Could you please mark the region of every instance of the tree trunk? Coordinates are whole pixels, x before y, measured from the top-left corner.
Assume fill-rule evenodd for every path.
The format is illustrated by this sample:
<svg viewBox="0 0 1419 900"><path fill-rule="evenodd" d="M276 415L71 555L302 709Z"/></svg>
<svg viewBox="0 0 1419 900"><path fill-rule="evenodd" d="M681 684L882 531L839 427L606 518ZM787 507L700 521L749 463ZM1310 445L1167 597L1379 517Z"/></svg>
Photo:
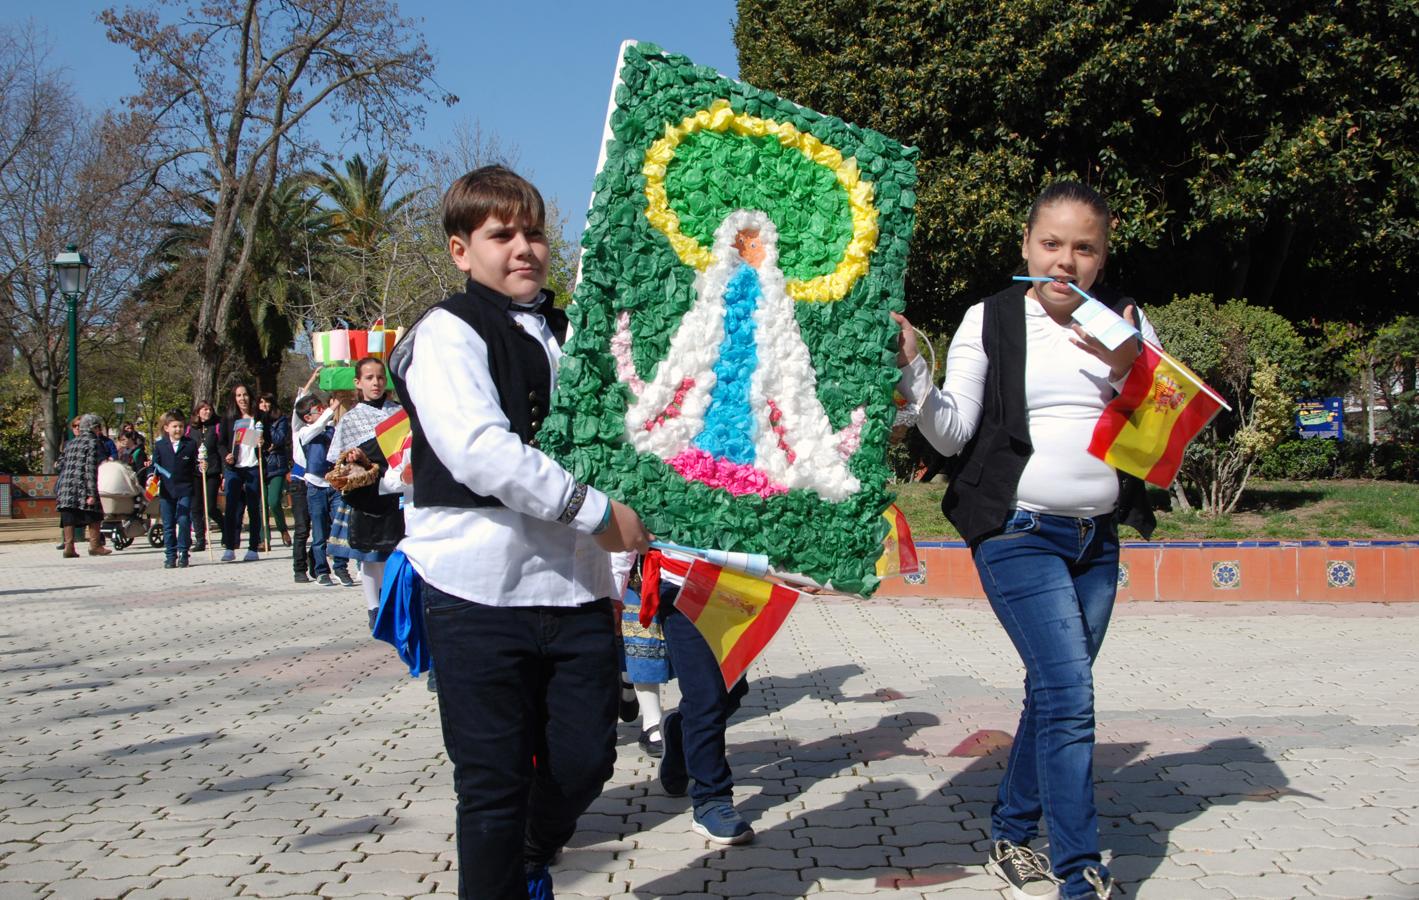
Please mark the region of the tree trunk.
<svg viewBox="0 0 1419 900"><path fill-rule="evenodd" d="M1373 365L1367 362L1363 382L1363 402L1366 413L1368 442L1373 445L1376 441L1376 432L1374 402L1374 378Z"/></svg>
<svg viewBox="0 0 1419 900"><path fill-rule="evenodd" d="M43 458L43 473L53 474L61 446L63 431L67 426L67 421L62 421L58 416L59 396L57 386L52 386L39 392L44 431Z"/></svg>

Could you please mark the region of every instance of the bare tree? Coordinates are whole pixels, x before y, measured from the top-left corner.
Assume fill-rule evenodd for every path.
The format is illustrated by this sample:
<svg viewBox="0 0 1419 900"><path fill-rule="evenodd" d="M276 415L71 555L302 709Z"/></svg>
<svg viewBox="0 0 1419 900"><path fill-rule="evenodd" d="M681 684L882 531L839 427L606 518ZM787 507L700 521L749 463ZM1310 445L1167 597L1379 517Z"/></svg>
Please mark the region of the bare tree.
<svg viewBox="0 0 1419 900"><path fill-rule="evenodd" d="M76 308L83 353L99 352L115 333L108 326L134 280L149 239L144 223L153 217L137 174L145 168L125 120L107 116L95 119L78 103L71 86L47 63L44 45L32 34L0 31L0 326L12 344L19 363L38 392L44 425L44 467L51 470L57 452L62 426L58 399L68 373L67 307L50 262L70 242L80 245L97 264Z"/></svg>
<svg viewBox="0 0 1419 900"><path fill-rule="evenodd" d="M128 100L130 109L151 123L156 146L153 178L190 174L193 166L209 168L218 181L194 342L202 364L192 385L195 396L210 396L232 343L226 326L252 261L253 242L239 240L240 233L254 233L257 219L289 158L305 148L305 125L318 108L347 115L348 132L398 143L421 118L423 101L431 96L433 61L414 24L400 17L393 0L246 0L242 2L160 0L173 14L168 22L151 8L108 9L101 16L111 40L136 52L141 92Z"/></svg>

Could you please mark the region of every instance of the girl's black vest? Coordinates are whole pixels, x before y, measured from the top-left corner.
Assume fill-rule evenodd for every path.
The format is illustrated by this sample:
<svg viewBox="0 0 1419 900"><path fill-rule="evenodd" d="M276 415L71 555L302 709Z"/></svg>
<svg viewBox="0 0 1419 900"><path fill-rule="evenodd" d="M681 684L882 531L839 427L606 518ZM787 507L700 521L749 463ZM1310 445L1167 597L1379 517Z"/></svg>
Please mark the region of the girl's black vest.
<svg viewBox="0 0 1419 900"><path fill-rule="evenodd" d="M1014 506L1019 479L1033 450L1029 434L1025 390L1025 371L1027 348L1024 296L1030 285L1020 283L984 300L982 339L988 364L980 423L971 441L949 464L950 481L942 501L942 512L971 546L1000 531ZM1141 479L1119 472L1119 493L1115 512L1117 520L1136 529L1147 539L1157 525ZM1094 287L1095 296L1120 314L1134 301L1101 285Z"/></svg>
<svg viewBox="0 0 1419 900"><path fill-rule="evenodd" d="M465 290L430 308L452 313L476 332L486 345L489 371L498 393L499 403L513 430L525 444L532 444L550 406L551 371L546 351L539 339L521 329L509 311L513 300L469 279ZM414 505L468 508L504 506L497 498L479 495L454 478L429 445L416 405L401 374L395 372L391 375L411 422ZM567 314L553 306L551 291L543 291L537 313L543 316L560 344L565 341L568 325ZM419 352L416 338L413 352Z"/></svg>

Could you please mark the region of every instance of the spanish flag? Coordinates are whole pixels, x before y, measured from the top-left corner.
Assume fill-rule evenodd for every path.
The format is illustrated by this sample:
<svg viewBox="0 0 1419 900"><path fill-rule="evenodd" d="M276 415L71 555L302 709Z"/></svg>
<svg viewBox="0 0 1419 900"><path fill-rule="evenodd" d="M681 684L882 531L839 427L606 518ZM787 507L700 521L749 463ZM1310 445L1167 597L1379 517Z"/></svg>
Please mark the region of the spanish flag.
<svg viewBox="0 0 1419 900"><path fill-rule="evenodd" d="M1145 340L1121 392L1105 409L1096 426L1088 452L1118 469L1165 489L1170 486L1180 466L1188 443L1208 424L1221 408L1230 408L1217 394L1183 364L1152 343Z"/></svg>
<svg viewBox="0 0 1419 900"><path fill-rule="evenodd" d="M398 466L412 441L411 425L407 411L402 409L376 426L375 431L376 440L390 468L394 468Z"/></svg>
<svg viewBox="0 0 1419 900"><path fill-rule="evenodd" d="M877 560L876 573L879 578L901 575L917 574L920 567L910 528L904 513L893 503L883 514L889 525L889 530L884 542L884 554Z"/></svg>
<svg viewBox="0 0 1419 900"><path fill-rule="evenodd" d="M716 657L726 688L731 688L766 647L777 632L800 596L800 592L784 586L719 567L697 559L692 562L683 586L675 602L676 607L694 623Z"/></svg>

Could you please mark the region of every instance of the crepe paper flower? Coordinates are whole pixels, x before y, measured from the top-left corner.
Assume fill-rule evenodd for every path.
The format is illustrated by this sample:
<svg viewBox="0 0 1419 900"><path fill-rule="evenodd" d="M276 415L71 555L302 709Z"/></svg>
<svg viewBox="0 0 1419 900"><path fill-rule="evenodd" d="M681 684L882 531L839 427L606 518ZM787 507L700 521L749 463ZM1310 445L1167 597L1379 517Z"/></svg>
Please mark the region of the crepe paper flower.
<svg viewBox="0 0 1419 900"><path fill-rule="evenodd" d="M538 434L539 444L578 476L635 507L652 532L677 544L767 555L777 570L798 572L842 591L871 594L890 498L885 457L896 381L893 311L903 309L902 282L915 202L915 151L874 132L822 115L642 43L622 47L604 151L582 240L582 269L569 313L574 331L564 350L553 407Z"/></svg>

